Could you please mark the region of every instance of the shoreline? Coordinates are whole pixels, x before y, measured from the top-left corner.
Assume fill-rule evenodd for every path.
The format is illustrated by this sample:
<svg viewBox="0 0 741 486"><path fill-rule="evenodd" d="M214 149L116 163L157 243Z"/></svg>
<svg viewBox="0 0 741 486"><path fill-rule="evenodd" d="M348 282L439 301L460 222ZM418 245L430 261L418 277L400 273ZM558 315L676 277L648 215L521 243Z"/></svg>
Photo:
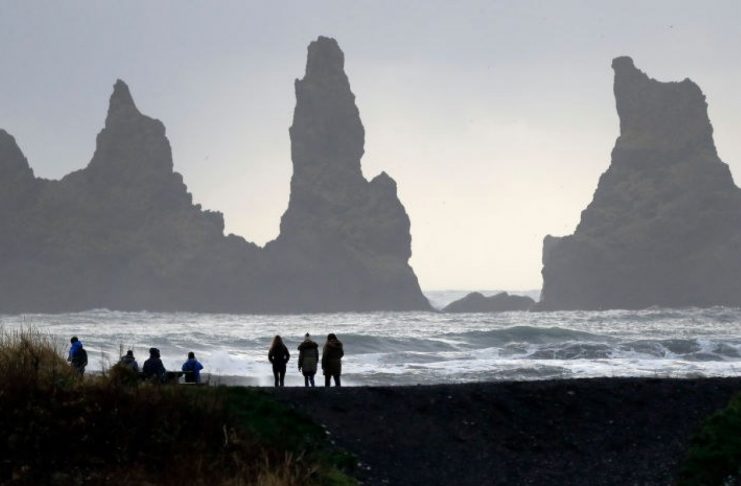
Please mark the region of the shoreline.
<svg viewBox="0 0 741 486"><path fill-rule="evenodd" d="M509 384L579 382L610 380L619 381L641 380L652 381L692 381L715 380L741 380L741 369L737 374L708 376L700 374L679 375L675 374L657 374L641 376L628 375L616 376L593 376L554 378L510 379L446 382L395 383L373 384L358 383L351 378L346 380L346 374L342 374L342 388L355 389L369 389L384 388L401 389L427 387L427 388L445 386L502 385ZM227 375L216 375L202 372L203 384L209 386L231 386L263 389L276 389L273 385L273 376L268 374L257 376ZM286 375L286 383L285 389L301 389L305 388L302 374ZM319 371L315 377L316 388L324 388L324 377ZM289 378L294 383L288 384ZM94 374L99 372L90 372Z"/></svg>

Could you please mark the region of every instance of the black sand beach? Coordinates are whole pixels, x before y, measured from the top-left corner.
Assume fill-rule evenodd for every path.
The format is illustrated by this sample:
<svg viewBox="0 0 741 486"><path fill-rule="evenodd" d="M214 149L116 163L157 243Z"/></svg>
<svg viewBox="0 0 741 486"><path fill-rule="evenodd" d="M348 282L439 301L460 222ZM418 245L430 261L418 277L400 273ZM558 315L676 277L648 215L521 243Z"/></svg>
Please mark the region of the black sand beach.
<svg viewBox="0 0 741 486"><path fill-rule="evenodd" d="M272 392L279 400L303 412L326 427L337 445L356 455L363 465L357 476L364 484L421 485L541 484L576 485L672 485L693 433L705 417L726 405L733 394L741 390L741 378L711 379L670 379L606 378L601 379L484 383L408 387L363 387L320 389L286 388Z"/></svg>

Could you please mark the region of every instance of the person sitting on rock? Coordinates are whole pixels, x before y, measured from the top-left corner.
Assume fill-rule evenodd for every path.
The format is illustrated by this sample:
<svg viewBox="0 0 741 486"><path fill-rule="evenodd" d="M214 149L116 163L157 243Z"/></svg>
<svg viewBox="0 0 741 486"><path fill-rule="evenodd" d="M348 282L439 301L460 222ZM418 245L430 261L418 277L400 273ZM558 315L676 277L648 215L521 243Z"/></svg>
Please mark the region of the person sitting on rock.
<svg viewBox="0 0 741 486"><path fill-rule="evenodd" d="M319 359L318 344L312 340L309 333L306 333L304 340L298 347L299 352L298 365L298 369L303 375L305 379L305 387L314 387L315 385L314 377L316 373Z"/></svg>
<svg viewBox="0 0 741 486"><path fill-rule="evenodd" d="M128 350L125 355L120 358L119 365L125 368L129 369L137 374L139 371L139 366L135 358L132 350Z"/></svg>
<svg viewBox="0 0 741 486"><path fill-rule="evenodd" d="M203 368L203 366L196 358L194 352L188 352L188 359L182 366L182 371L185 372L185 383L201 383L200 372Z"/></svg>
<svg viewBox="0 0 741 486"><path fill-rule="evenodd" d="M150 356L144 363L142 369L142 374L143 378L151 381L160 383L164 382L166 374L166 370L162 362L159 349L155 348L150 348L149 352Z"/></svg>
<svg viewBox="0 0 741 486"><path fill-rule="evenodd" d="M340 388L341 384L341 378L342 364L341 360L344 355L343 346L334 333L330 333L325 344L324 344L321 361L323 373L325 377L325 387L329 387L331 383L331 379L334 378L335 386Z"/></svg>
<svg viewBox="0 0 741 486"><path fill-rule="evenodd" d="M271 347L269 351L268 358L272 365L275 383L275 387L284 387L284 380L286 372L286 366L290 358L290 355L287 348L283 342L281 336L276 335L273 340Z"/></svg>

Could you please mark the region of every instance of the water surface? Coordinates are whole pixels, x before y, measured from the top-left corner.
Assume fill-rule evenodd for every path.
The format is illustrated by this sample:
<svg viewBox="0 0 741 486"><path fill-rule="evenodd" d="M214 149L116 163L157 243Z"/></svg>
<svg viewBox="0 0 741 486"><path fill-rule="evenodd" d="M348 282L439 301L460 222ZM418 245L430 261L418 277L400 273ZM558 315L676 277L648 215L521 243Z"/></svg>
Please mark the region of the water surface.
<svg viewBox="0 0 741 486"><path fill-rule="evenodd" d="M429 312L397 312L285 315L253 315L92 311L68 314L0 315L0 323L7 331L26 326L54 335L63 348L71 335L78 335L89 352L90 370L98 370L117 361L120 349L133 349L141 365L150 347L160 347L167 369L179 369L188 351L194 351L211 374L240 378L245 383L265 385L272 383L271 369L266 355L273 334L281 334L293 355L287 379L287 385L303 383L296 369L296 347L306 332L310 332L320 344L328 332L335 332L345 345L344 376L346 384L355 385L444 383L487 380L519 380L614 376L741 376L741 309L717 307L708 309L651 309L640 311L569 312L478 314L445 314Z"/></svg>

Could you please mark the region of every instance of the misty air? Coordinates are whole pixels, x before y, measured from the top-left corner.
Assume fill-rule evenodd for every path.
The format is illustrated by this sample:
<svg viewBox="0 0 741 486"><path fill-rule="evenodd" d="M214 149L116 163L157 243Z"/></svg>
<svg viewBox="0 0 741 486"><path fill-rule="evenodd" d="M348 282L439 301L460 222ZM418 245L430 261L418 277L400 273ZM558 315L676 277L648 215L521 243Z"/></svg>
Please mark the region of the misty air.
<svg viewBox="0 0 741 486"><path fill-rule="evenodd" d="M708 4L686 1L587 3L578 1L348 2L101 1L0 1L3 76L0 85L0 316L0 484L437 485L741 485L741 190L732 177L741 171L739 46L741 5L724 0Z"/></svg>

